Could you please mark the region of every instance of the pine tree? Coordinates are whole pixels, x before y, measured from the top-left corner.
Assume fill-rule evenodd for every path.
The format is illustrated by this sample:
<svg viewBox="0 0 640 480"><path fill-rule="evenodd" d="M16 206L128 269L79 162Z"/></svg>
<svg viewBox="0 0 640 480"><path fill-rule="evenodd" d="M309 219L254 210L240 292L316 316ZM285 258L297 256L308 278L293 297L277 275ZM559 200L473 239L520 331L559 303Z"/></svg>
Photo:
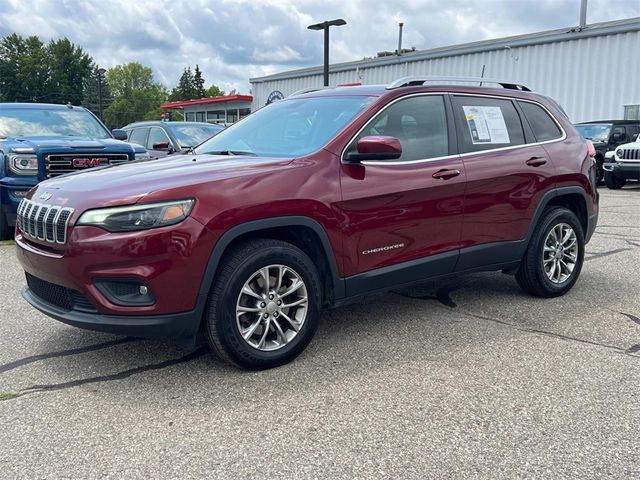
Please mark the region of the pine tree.
<svg viewBox="0 0 640 480"><path fill-rule="evenodd" d="M195 98L204 98L206 93L204 86L205 81L203 77L199 68L198 64L196 64L193 79L193 85L195 93Z"/></svg>

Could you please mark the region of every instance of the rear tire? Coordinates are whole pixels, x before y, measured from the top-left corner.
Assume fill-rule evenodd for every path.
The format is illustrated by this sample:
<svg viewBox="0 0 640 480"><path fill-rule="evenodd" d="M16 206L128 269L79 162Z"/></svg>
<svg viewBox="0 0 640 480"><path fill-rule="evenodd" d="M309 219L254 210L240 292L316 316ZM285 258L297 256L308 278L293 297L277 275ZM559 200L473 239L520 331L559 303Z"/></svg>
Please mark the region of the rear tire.
<svg viewBox="0 0 640 480"><path fill-rule="evenodd" d="M214 281L203 327L204 336L214 353L224 361L245 369L258 370L276 367L290 362L304 350L312 338L318 326L321 286L316 267L308 256L295 246L279 240L261 239L247 242L236 247L227 254Z"/></svg>
<svg viewBox="0 0 640 480"><path fill-rule="evenodd" d="M583 264L585 247L583 230L577 217L572 211L562 207L553 207L545 210L536 227L515 277L521 288L526 292L535 296L550 298L563 295L570 290L578 279Z"/></svg>
<svg viewBox="0 0 640 480"><path fill-rule="evenodd" d="M626 179L618 176L612 172L605 171L604 177L607 188L617 190L615 189L620 189L626 184Z"/></svg>

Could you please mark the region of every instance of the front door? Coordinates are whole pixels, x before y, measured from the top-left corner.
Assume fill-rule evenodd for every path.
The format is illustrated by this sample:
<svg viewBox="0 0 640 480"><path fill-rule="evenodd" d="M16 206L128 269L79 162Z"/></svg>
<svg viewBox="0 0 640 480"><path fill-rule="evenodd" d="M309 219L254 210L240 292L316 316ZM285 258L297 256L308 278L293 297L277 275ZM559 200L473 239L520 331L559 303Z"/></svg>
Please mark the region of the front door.
<svg viewBox="0 0 640 480"><path fill-rule="evenodd" d="M449 132L453 124L447 113L444 95L422 95L405 97L392 103L375 116L347 148L347 152L355 151L357 139L371 135L391 136L399 139L404 151L399 159L385 161L366 161L356 165L343 164L341 170L342 202L337 206L341 211L346 256L344 268L347 278L347 294L351 295L365 291L413 281L430 276L451 272L457 259L462 224L465 181L464 165L457 154L451 155ZM402 270L394 267L403 262Z"/></svg>

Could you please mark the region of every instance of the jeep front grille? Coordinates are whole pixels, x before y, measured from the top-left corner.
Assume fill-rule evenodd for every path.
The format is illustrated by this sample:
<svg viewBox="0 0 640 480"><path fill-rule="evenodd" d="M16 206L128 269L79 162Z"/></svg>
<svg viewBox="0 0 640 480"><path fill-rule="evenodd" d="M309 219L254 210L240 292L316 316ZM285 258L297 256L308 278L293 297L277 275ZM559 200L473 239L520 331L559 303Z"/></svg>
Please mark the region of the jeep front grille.
<svg viewBox="0 0 640 480"><path fill-rule="evenodd" d="M93 153L89 154L81 153L76 154L53 154L45 156L45 172L46 178L50 178L72 172L85 170L92 167L121 164L129 161L128 154L105 154Z"/></svg>
<svg viewBox="0 0 640 480"><path fill-rule="evenodd" d="M621 149L617 152L621 154L618 158L622 160L640 160L640 148L628 148L624 149Z"/></svg>
<svg viewBox="0 0 640 480"><path fill-rule="evenodd" d="M40 204L24 198L19 205L17 213L17 222L20 229L25 236L47 242L52 243L64 244L66 241L66 234L69 221L74 209L60 206L44 204Z"/></svg>

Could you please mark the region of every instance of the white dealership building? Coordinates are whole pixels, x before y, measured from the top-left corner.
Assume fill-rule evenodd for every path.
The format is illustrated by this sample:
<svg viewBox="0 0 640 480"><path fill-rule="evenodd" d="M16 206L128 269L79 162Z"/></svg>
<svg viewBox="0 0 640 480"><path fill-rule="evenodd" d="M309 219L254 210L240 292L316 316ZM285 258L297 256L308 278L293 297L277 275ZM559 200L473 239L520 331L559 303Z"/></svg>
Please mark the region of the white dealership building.
<svg viewBox="0 0 640 480"><path fill-rule="evenodd" d="M608 119L640 119L640 17L594 24L425 50L394 52L383 52L374 58L330 65L329 74L329 85L369 84L388 84L399 78L409 76L466 76L510 80L527 86L532 90L552 97L560 102L573 122ZM251 79L252 112L271 101L290 95L300 89L323 86L323 66L318 66Z"/></svg>

